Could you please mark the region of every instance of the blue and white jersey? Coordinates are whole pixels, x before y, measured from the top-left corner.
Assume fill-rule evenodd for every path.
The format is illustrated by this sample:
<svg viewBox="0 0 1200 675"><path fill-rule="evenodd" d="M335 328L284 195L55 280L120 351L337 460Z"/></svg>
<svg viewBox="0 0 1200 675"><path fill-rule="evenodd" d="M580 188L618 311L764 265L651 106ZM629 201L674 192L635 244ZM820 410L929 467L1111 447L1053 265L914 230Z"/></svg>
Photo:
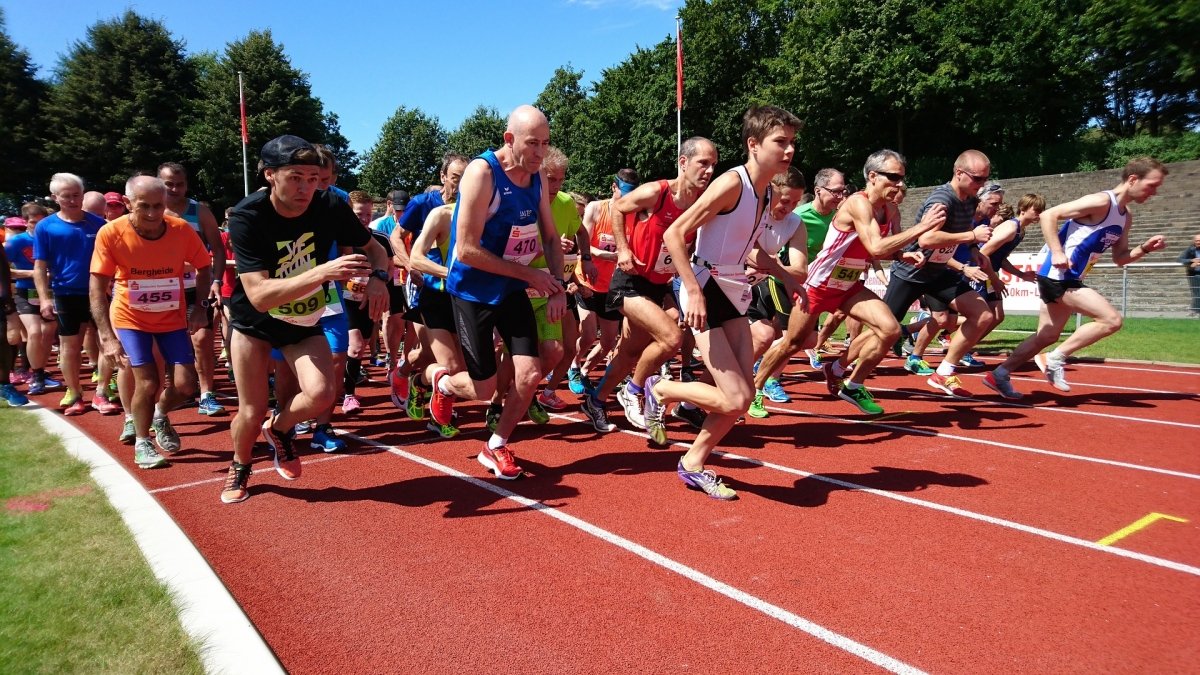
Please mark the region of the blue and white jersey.
<svg viewBox="0 0 1200 675"><path fill-rule="evenodd" d="M1070 264L1070 269L1062 270L1052 266L1049 246L1044 244L1037 258L1037 274L1057 281L1082 279L1099 257L1121 238L1128 220L1127 213L1118 206L1117 199L1113 191L1105 191L1110 201L1109 209L1104 219L1099 224L1083 224L1072 219L1066 221L1061 227L1058 233L1058 239Z"/></svg>

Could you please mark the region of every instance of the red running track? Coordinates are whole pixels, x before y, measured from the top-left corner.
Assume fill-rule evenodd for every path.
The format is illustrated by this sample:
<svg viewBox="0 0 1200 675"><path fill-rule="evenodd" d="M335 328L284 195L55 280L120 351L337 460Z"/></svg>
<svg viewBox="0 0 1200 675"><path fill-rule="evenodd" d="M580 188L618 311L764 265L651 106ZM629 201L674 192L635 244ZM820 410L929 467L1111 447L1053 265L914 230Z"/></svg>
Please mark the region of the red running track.
<svg viewBox="0 0 1200 675"><path fill-rule="evenodd" d="M365 413L338 426L362 437L345 456L306 451L303 479L285 482L260 455L245 504L225 506L217 498L229 459L228 418L203 418L188 409L172 415L185 445L166 471L136 471L129 448L115 444L121 420L92 413L72 419L130 469L168 510L216 570L289 671L300 673L529 671L900 672L1186 672L1200 664L1200 460L1191 441L1200 429L1200 368L1072 366L1073 392L1062 396L1029 372L1016 382L1029 395L1016 405L986 394L977 377L964 378L976 400L941 398L889 360L872 383L888 415L872 420L827 394L806 365L785 382L794 402L772 406L772 417L736 427L711 464L742 497L726 504L685 489L672 473L683 446L660 450L632 431L597 436L572 408L543 428L522 424L512 445L530 476L513 482L490 479L473 458L484 438L481 406L460 406L463 436L443 442L393 408L381 383L362 388ZM1107 547L1094 542L1154 513L1167 515ZM671 441L689 443L691 431L672 421Z"/></svg>

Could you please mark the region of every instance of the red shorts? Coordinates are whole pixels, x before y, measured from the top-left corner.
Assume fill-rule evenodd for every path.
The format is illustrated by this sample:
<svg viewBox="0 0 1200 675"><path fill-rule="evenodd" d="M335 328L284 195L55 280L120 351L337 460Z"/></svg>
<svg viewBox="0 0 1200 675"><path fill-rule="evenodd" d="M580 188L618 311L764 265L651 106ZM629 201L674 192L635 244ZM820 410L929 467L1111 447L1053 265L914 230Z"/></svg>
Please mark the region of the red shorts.
<svg viewBox="0 0 1200 675"><path fill-rule="evenodd" d="M865 289L863 281L857 281L847 290L832 289L827 287L806 287L808 299L808 313L815 316L825 312L832 312L840 309L844 301Z"/></svg>

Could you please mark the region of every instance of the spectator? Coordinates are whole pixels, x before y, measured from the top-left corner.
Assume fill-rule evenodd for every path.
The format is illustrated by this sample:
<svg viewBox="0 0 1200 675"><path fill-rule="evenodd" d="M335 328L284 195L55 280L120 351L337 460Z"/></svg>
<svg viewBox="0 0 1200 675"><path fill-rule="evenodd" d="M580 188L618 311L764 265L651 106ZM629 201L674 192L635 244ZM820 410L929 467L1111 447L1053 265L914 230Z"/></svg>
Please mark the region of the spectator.
<svg viewBox="0 0 1200 675"><path fill-rule="evenodd" d="M1189 317L1194 318L1200 318L1200 233L1193 237L1193 244L1180 255L1178 261L1185 266L1191 294Z"/></svg>

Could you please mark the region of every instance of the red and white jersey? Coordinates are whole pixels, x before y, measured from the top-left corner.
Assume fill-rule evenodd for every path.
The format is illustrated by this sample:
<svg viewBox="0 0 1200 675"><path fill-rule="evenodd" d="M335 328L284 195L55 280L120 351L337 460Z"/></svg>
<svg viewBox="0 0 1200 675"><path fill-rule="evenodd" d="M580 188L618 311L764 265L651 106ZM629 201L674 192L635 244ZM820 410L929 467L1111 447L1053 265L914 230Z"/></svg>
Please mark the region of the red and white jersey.
<svg viewBox="0 0 1200 675"><path fill-rule="evenodd" d="M848 290L859 280L873 259L859 238L856 230L845 232L832 225L827 232L822 249L808 267L809 274L804 286L819 289ZM895 224L889 221L880 224L880 236L885 237L889 235ZM865 192L861 191L857 193L865 196Z"/></svg>

